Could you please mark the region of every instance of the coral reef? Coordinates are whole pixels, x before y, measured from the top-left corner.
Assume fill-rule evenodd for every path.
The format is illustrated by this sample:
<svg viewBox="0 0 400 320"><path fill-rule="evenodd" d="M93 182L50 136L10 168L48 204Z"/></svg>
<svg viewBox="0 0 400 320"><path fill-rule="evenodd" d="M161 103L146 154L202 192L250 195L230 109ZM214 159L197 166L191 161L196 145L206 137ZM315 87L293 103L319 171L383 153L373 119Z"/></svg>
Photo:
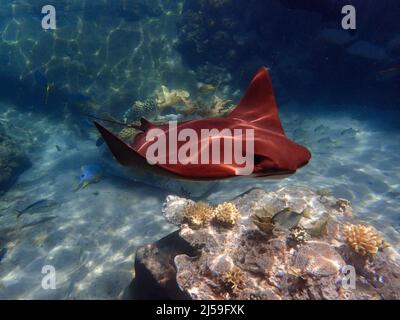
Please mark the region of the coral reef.
<svg viewBox="0 0 400 320"><path fill-rule="evenodd" d="M210 221L211 221L214 215L214 211L213 208L206 203L204 202L196 202L198 203L193 203L187 204L187 205L184 210L183 213L184 220L188 222L190 226L197 228L203 226Z"/></svg>
<svg viewBox="0 0 400 320"><path fill-rule="evenodd" d="M30 162L28 158L21 149L17 142L13 140L10 136L5 133L5 129L4 131L0 125L0 193L6 191L16 180L21 173L30 166Z"/></svg>
<svg viewBox="0 0 400 320"><path fill-rule="evenodd" d="M213 220L222 225L230 227L235 225L240 218L240 213L239 211L233 203L229 202L225 202L223 203L218 205L214 210Z"/></svg>
<svg viewBox="0 0 400 320"><path fill-rule="evenodd" d="M231 100L221 98L214 94L212 97L204 96L195 100L190 99L191 95L188 91L181 89L170 89L163 84L160 88L155 91L154 96L143 101L139 100L135 101L133 105L123 114L123 121L127 123L131 123L139 121L143 117L156 121L162 121L169 120L167 116L164 115L164 110L170 109L173 113L170 114L169 117L174 116L177 118L180 116L187 117L197 116L206 117L220 117L225 115L231 111L235 106ZM216 87L209 85L204 85L199 88L199 92L206 95L211 92L215 91Z"/></svg>
<svg viewBox="0 0 400 320"><path fill-rule="evenodd" d="M337 205L337 199L331 196L323 197L313 190L303 187L288 187L269 192L259 189L253 189L227 203L221 204L215 207L230 210L214 210L213 216L208 213L212 210L208 205L201 205L204 211L199 216L204 217L207 211L207 222L202 218L193 226L187 222L187 208L195 208L193 201L170 195L163 207L163 213L166 219L179 227L179 237L198 250L194 258L186 254L177 254L173 259L176 270L176 281L181 291L194 299L374 299L378 297L384 299L400 299L400 256L387 242L382 250L377 249L382 243L380 235L369 226L349 225L348 216ZM210 216L217 217L218 212L235 212L236 222L229 228L220 228L218 224L210 223ZM344 285L344 272L346 265L354 266L356 273L356 283L363 283L354 289ZM369 253L360 261L360 253ZM279 216L279 227L275 216Z"/></svg>
<svg viewBox="0 0 400 320"><path fill-rule="evenodd" d="M159 113L166 108L172 107L176 112L185 116L189 116L196 115L204 117L221 117L231 111L234 106L231 100L221 98L213 94L211 101L209 102L202 99L197 99L193 102L190 98L190 93L184 90L170 90L163 85L160 90L156 92L156 101Z"/></svg>
<svg viewBox="0 0 400 320"><path fill-rule="evenodd" d="M187 204L184 209L182 215L184 221L188 223L191 227L196 228L203 227L211 221L213 221L218 224L227 227L231 227L235 225L240 218L240 213L234 204L229 202L225 202L221 204L214 208L207 203L202 201L196 203L192 202Z"/></svg>
<svg viewBox="0 0 400 320"><path fill-rule="evenodd" d="M345 226L343 231L346 241L351 247L354 251L362 255L375 255L382 244L382 239L375 230L370 226L360 225L349 225Z"/></svg>
<svg viewBox="0 0 400 320"><path fill-rule="evenodd" d="M245 277L243 272L240 268L236 267L233 268L222 275L222 280L224 284L228 289L234 293L235 292L242 289L245 284Z"/></svg>
<svg viewBox="0 0 400 320"><path fill-rule="evenodd" d="M196 101L186 100L185 103L185 107L181 109L177 109L177 111L186 116L194 115L198 115L204 117L220 117L225 115L231 111L234 106L231 102L231 100L223 99L215 95L214 95L210 103L205 102L201 99L197 99Z"/></svg>

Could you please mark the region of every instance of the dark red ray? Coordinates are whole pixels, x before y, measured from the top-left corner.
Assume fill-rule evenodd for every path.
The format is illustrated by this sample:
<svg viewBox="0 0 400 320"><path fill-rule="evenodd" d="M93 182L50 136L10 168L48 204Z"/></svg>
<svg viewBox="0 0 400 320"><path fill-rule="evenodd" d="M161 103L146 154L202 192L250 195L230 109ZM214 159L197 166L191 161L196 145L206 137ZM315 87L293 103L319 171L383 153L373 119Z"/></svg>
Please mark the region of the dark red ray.
<svg viewBox="0 0 400 320"><path fill-rule="evenodd" d="M300 167L305 165L311 159L311 154L306 148L295 143L285 136L279 117L270 77L266 68L261 68L253 79L245 95L239 104L228 116L221 118L209 118L192 120L180 122L177 127L177 134L185 129L193 129L200 138L202 129L216 129L220 131L224 129L254 129L254 154L255 166L253 172L255 176L266 176L289 173L293 173ZM176 156L169 148L169 137L174 133L169 129L168 124L155 125L142 118L140 129L144 131L136 135L131 145L125 143L105 128L95 121L96 126L114 155L121 164L128 166L141 167L156 171L160 174L169 175L180 178L195 180L209 180L229 178L237 175L237 169L244 166L236 163L226 163L223 156L220 164L190 164L170 163ZM149 165L146 160L146 152L153 142L146 142L146 136L150 129L160 129L166 137L167 163L163 164ZM177 142L178 151L186 142ZM241 142L244 147L247 142L244 135ZM223 143L221 143L221 155L223 155ZM197 146L199 151L201 144L199 140ZM197 155L199 160L202 151Z"/></svg>

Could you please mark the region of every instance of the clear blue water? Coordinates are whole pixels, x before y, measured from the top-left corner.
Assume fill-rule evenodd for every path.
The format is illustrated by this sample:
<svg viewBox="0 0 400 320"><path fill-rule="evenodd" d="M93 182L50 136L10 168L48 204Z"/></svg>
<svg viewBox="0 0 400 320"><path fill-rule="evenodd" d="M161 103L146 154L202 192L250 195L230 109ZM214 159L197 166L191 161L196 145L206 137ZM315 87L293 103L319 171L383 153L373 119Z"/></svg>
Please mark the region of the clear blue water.
<svg viewBox="0 0 400 320"><path fill-rule="evenodd" d="M333 14L341 1L327 1L325 6L303 6L292 1L239 0L177 1L169 0L123 1L55 0L57 30L43 30L41 9L47 1L7 1L0 3L0 168L0 299L29 299L120 298L133 276L134 255L137 246L154 241L174 230L161 216L161 206L168 194L179 194L197 199L203 196L213 204L231 198L253 187L272 189L288 185L305 185L315 189L329 189L334 196L349 199L357 217L376 226L397 249L400 243L400 155L400 57L399 4L395 1L353 1L357 11L357 31L344 31L340 25L341 15ZM179 110L171 108L158 112L150 107L142 109L136 101L150 101L161 87L189 91L191 100L212 104L213 95L237 103L255 72L262 65L269 67L283 126L288 136L311 150L313 157L309 164L287 179L272 181L237 179L228 182L190 183L125 170L115 162L105 144L97 146L98 135L86 114L121 121L128 115L132 122L142 115L151 120L167 120L179 116ZM103 171L101 180L76 191L82 166L99 165ZM55 199L59 205L46 211L23 215L17 220L15 209L20 210L40 199ZM57 269L57 290L41 290L42 267L49 264ZM201 89L206 84L216 87L208 92ZM110 125L115 132L121 131L120 127Z"/></svg>

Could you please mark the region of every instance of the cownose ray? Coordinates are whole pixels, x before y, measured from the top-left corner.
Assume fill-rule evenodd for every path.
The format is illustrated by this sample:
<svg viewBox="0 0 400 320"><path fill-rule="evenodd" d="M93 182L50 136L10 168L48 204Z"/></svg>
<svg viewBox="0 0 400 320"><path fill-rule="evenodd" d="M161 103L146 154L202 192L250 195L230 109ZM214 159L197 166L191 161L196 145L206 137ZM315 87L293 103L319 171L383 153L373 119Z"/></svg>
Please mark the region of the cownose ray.
<svg viewBox="0 0 400 320"><path fill-rule="evenodd" d="M142 117L141 125L136 127L141 131L135 135L131 143L126 143L96 121L94 123L114 156L122 165L139 169L147 169L162 175L181 179L194 180L217 180L235 177L244 165L233 160L228 164L224 162L224 152L221 147L225 144L223 129L239 129L243 131L247 129L254 129L252 138L254 144L253 169L249 177L275 178L287 176L295 173L297 169L306 165L312 157L308 149L290 140L285 134L280 121L273 91L270 75L266 68L262 66L253 78L247 91L237 106L227 116L216 118L208 118L189 120L177 123L174 134L178 134L185 129L193 129L200 138L202 129L216 129L221 132L220 137L224 142L220 144L221 150L221 161L217 163L205 163L201 161L183 164L182 162L167 161L173 157L166 148L166 162L151 164L147 161L146 153L149 148L158 139L146 139L146 134L152 129L157 129L165 135L167 142L172 134L169 124L153 124ZM199 140L194 142L198 151L195 158L200 159L204 141ZM177 150L185 144L191 142L187 140L177 142ZM248 143L248 136L242 134L241 138L243 144ZM207 139L206 143L211 144L211 139ZM210 145L208 150L213 150Z"/></svg>

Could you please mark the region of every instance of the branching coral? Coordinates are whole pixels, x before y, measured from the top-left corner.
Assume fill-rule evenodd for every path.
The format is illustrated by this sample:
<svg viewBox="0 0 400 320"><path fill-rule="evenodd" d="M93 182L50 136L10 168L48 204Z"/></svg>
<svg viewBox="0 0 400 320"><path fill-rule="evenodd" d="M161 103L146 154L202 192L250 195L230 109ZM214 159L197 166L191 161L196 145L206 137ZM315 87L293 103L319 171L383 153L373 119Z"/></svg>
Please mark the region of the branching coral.
<svg viewBox="0 0 400 320"><path fill-rule="evenodd" d="M161 89L157 90L155 94L156 94L156 99L157 105L159 109L163 109L169 107L173 107L178 104L180 103L187 104L187 101L190 95L188 91L182 90L170 90L165 86L161 86Z"/></svg>
<svg viewBox="0 0 400 320"><path fill-rule="evenodd" d="M184 209L183 215L184 219L188 222L190 226L197 228L199 228L203 226L212 219L214 215L214 211L213 208L206 203L204 202L198 202L196 203L187 205Z"/></svg>
<svg viewBox="0 0 400 320"><path fill-rule="evenodd" d="M230 100L219 98L218 96L214 95L210 104L205 103L203 100L199 100L193 101L189 99L190 93L184 90L170 90L165 86L160 86L162 87L155 92L156 97L155 102L156 100L157 108L160 110L170 107L174 108L178 113L182 114L187 116L196 114L203 117L219 117L223 116L232 110L233 106Z"/></svg>
<svg viewBox="0 0 400 320"><path fill-rule="evenodd" d="M236 223L240 218L240 213L239 211L233 203L229 202L225 202L223 203L218 205L214 210L214 221L222 225L230 227L236 224Z"/></svg>
<svg viewBox="0 0 400 320"><path fill-rule="evenodd" d="M222 279L223 282L226 287L232 292L234 292L242 289L245 283L245 277L243 271L237 267L235 267L223 274Z"/></svg>
<svg viewBox="0 0 400 320"><path fill-rule="evenodd" d="M371 226L359 225L346 225L343 232L346 241L354 251L362 255L370 255L372 256L376 254L378 250L382 243L382 239L377 233Z"/></svg>

